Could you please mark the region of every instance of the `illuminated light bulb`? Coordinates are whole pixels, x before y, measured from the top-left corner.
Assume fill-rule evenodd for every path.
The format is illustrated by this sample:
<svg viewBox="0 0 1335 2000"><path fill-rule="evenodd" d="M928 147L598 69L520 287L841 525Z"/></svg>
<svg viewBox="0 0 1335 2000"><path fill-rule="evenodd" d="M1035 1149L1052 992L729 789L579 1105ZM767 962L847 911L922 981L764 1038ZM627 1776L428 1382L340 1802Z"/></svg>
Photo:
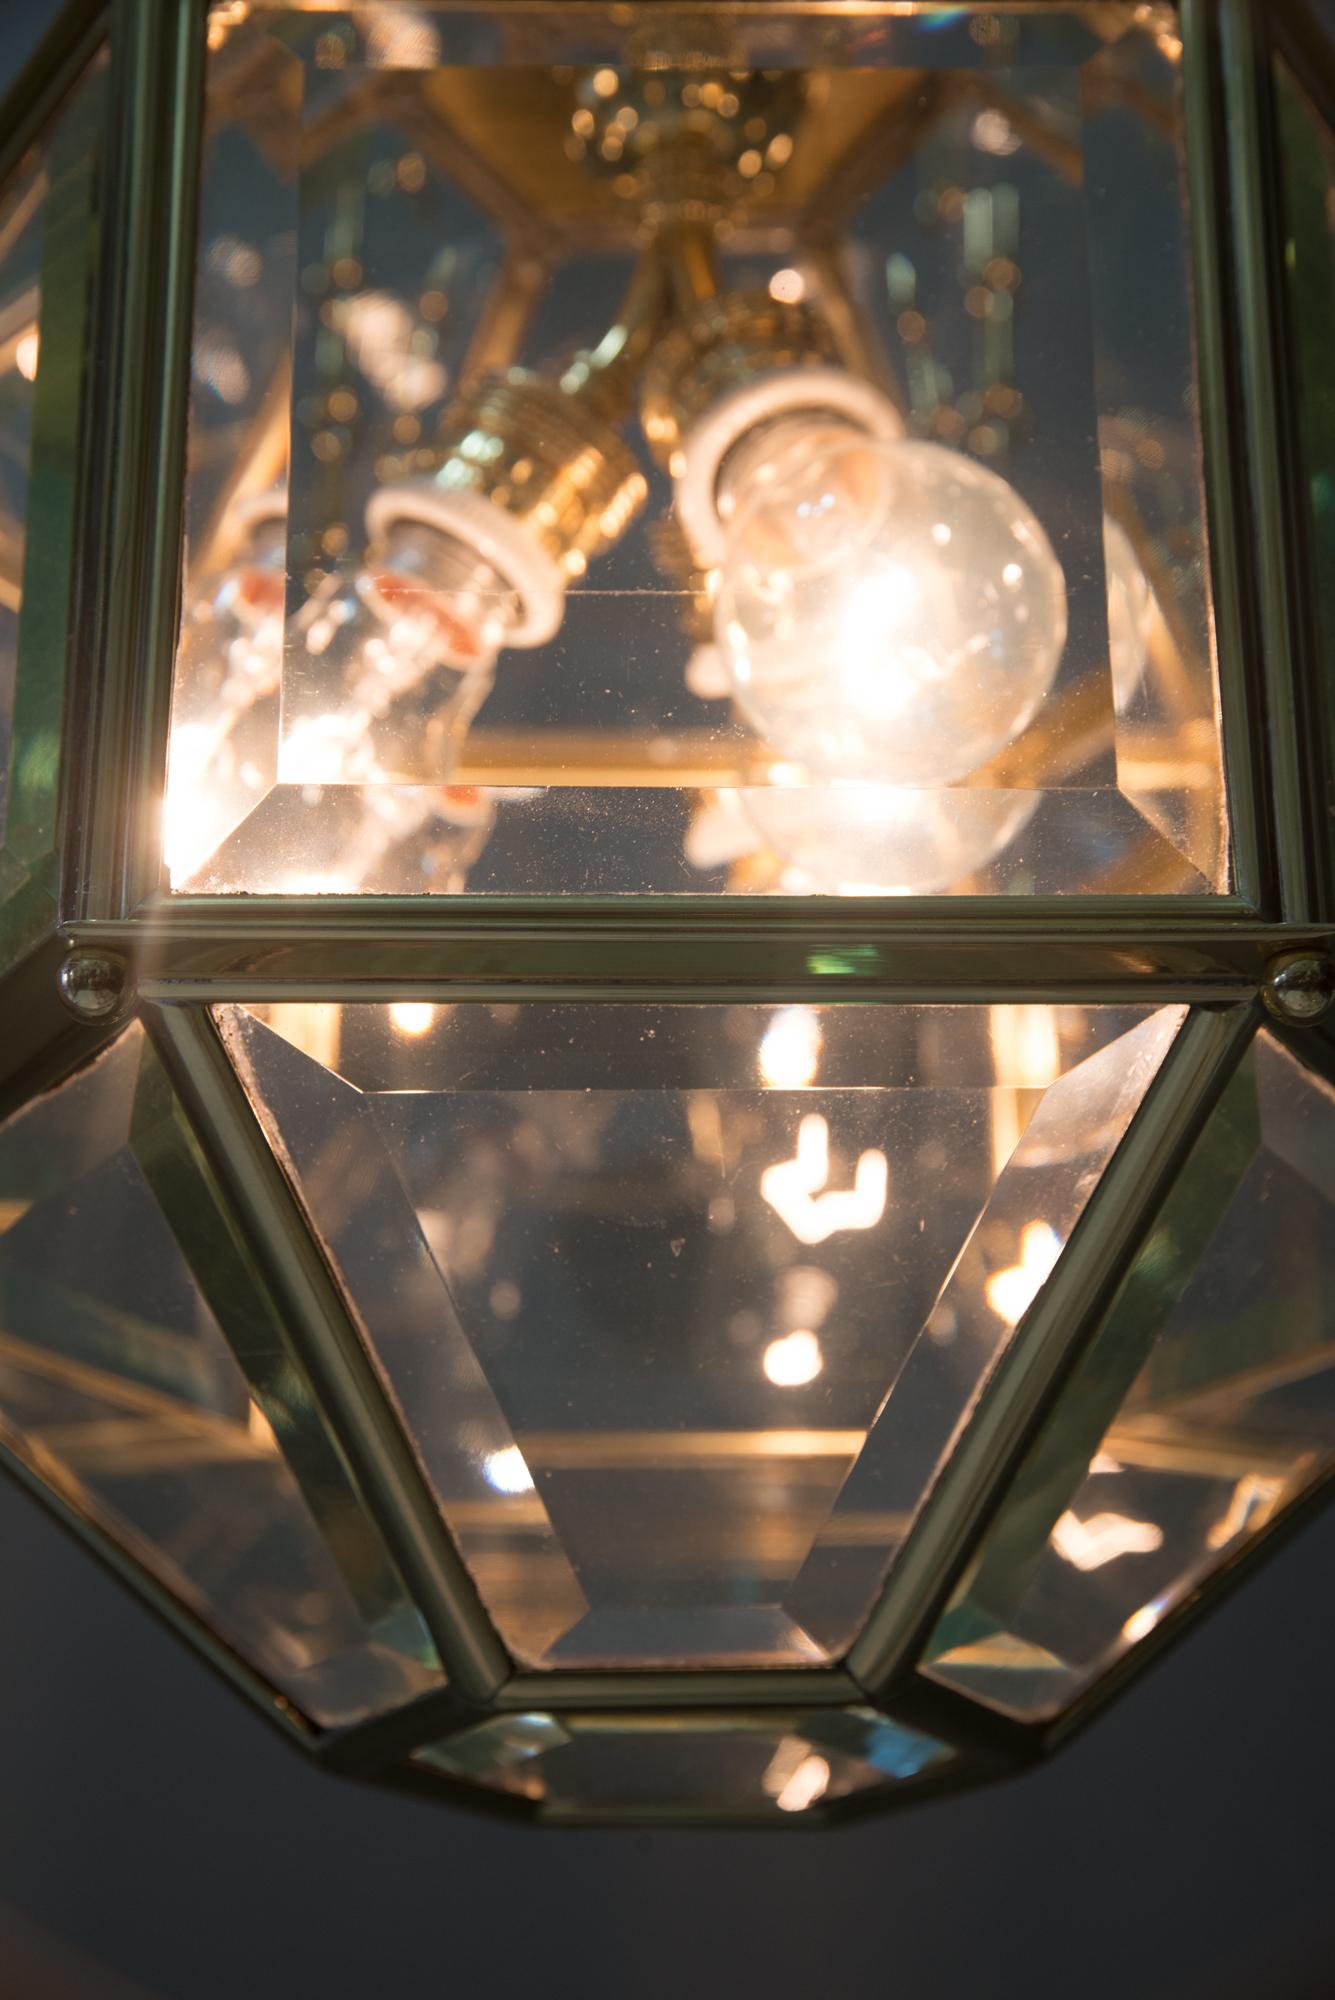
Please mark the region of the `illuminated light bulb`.
<svg viewBox="0 0 1335 2000"><path fill-rule="evenodd" d="M871 1148L859 1154L851 1188L830 1189L829 1130L826 1119L815 1112L800 1120L795 1157L774 1163L762 1171L760 1182L762 1196L789 1228L798 1241L808 1246L821 1243L837 1232L873 1228L884 1214L889 1186L889 1166L884 1152Z"/></svg>
<svg viewBox="0 0 1335 2000"><path fill-rule="evenodd" d="M376 494L367 506L367 524L376 552L365 583L368 600L387 625L405 617L415 620L444 663L489 670L501 646L535 647L550 641L562 622L567 572L522 519L477 492L432 481Z"/></svg>
<svg viewBox="0 0 1335 2000"><path fill-rule="evenodd" d="M823 1355L817 1336L809 1330L799 1329L772 1341L767 1345L762 1358L763 1371L770 1382L776 1386L793 1387L804 1386L815 1379L823 1370Z"/></svg>
<svg viewBox="0 0 1335 2000"><path fill-rule="evenodd" d="M1250 1473L1243 1476L1235 1487L1224 1515L1210 1527L1206 1538L1208 1546L1214 1549L1222 1549L1243 1532L1260 1527L1268 1520L1285 1495L1284 1478Z"/></svg>
<svg viewBox="0 0 1335 2000"><path fill-rule="evenodd" d="M15 363L21 376L29 383L35 382L37 372L40 347L40 339L38 331L34 326L22 334L17 341L14 352Z"/></svg>
<svg viewBox="0 0 1335 2000"><path fill-rule="evenodd" d="M324 785L446 784L453 778L466 732L492 684L490 655L459 666L444 660L431 628L400 605L391 613L372 601L369 579L331 573L303 608L290 629L278 777L283 784Z"/></svg>
<svg viewBox="0 0 1335 2000"><path fill-rule="evenodd" d="M1084 1521L1068 1509L1059 1519L1050 1536L1052 1547L1064 1560L1082 1572L1089 1572L1128 1554L1153 1553L1163 1545L1163 1529L1154 1523L1137 1521L1112 1511L1095 1514Z"/></svg>
<svg viewBox="0 0 1335 2000"><path fill-rule="evenodd" d="M498 652L523 625L523 608L519 594L485 552L474 543L421 522L398 520L359 586L362 595L398 643L431 655L445 665L489 675Z"/></svg>
<svg viewBox="0 0 1335 2000"><path fill-rule="evenodd" d="M1122 1626L1122 1635L1133 1644L1148 1636L1159 1623L1165 1607L1162 1602L1156 1601L1145 1605L1131 1614Z"/></svg>
<svg viewBox="0 0 1335 2000"><path fill-rule="evenodd" d="M775 1797L775 1804L778 1810L791 1813L803 1811L823 1797L828 1788L831 1775L829 1762L815 1752L805 1757Z"/></svg>
<svg viewBox="0 0 1335 2000"><path fill-rule="evenodd" d="M999 1270L987 1279L984 1289L988 1304L998 1316L1013 1327L1019 1323L1051 1273L1061 1253L1062 1243L1047 1222L1037 1221L1026 1225L1021 1233L1019 1261L1015 1265Z"/></svg>
<svg viewBox="0 0 1335 2000"><path fill-rule="evenodd" d="M184 611L175 674L167 788L163 816L163 857L173 882L183 882L259 802L274 781L272 746L277 731L286 590L286 504L283 494L271 493L235 503L228 513L235 553L225 568L204 578Z"/></svg>
<svg viewBox="0 0 1335 2000"><path fill-rule="evenodd" d="M335 871L341 889L348 892L362 888L397 893L457 891L489 838L496 811L491 792L472 786L415 787L378 785L366 787L358 797L359 815L355 829L338 853Z"/></svg>
<svg viewBox="0 0 1335 2000"><path fill-rule="evenodd" d="M762 1778L763 1789L780 1810L787 1812L801 1811L824 1795L828 1787L831 1773L827 1760L811 1750L807 1741L802 1736L786 1736L781 1740Z"/></svg>
<svg viewBox="0 0 1335 2000"><path fill-rule="evenodd" d="M734 795L765 846L791 865L783 886L795 892L868 895L929 894L946 890L990 864L1012 843L1033 816L1043 796L1037 791L965 788L936 792L904 786L829 785L804 788L781 786L748 788Z"/></svg>
<svg viewBox="0 0 1335 2000"><path fill-rule="evenodd" d="M780 1010L772 1019L761 1041L759 1053L759 1067L764 1082L778 1088L801 1088L811 1083L819 1067L822 1045L822 1035L817 1017L810 1008L795 1006Z"/></svg>
<svg viewBox="0 0 1335 2000"><path fill-rule="evenodd" d="M692 423L672 457L675 512L700 569L713 570L728 558L732 524L750 500L749 486L769 484L777 461L775 447L792 445L798 458L821 439L897 442L905 436L903 420L894 404L870 383L836 366L806 365L785 369L768 369L717 397Z"/></svg>
<svg viewBox="0 0 1335 2000"><path fill-rule="evenodd" d="M722 468L719 514L728 533L716 604L716 634L730 665L735 699L750 723L783 755L830 779L928 787L949 784L974 771L1022 734L1052 686L1066 636L1066 594L1063 573L1038 519L1007 483L975 462L935 444L877 439L836 418L787 416L742 441Z"/></svg>
<svg viewBox="0 0 1335 2000"><path fill-rule="evenodd" d="M390 1018L395 1028L404 1035L415 1037L428 1032L434 1023L436 1010L431 1004L416 1002L397 1002L390 1006Z"/></svg>
<svg viewBox="0 0 1335 2000"><path fill-rule="evenodd" d="M495 1491L508 1495L519 1495L535 1490L532 1475L520 1449L515 1445L492 1451L486 1458L483 1467L484 1476Z"/></svg>
<svg viewBox="0 0 1335 2000"><path fill-rule="evenodd" d="M1109 659L1115 711L1120 715L1128 708L1143 678L1146 664L1153 599L1150 586L1128 534L1115 519L1105 514L1103 522L1103 538L1107 604Z"/></svg>

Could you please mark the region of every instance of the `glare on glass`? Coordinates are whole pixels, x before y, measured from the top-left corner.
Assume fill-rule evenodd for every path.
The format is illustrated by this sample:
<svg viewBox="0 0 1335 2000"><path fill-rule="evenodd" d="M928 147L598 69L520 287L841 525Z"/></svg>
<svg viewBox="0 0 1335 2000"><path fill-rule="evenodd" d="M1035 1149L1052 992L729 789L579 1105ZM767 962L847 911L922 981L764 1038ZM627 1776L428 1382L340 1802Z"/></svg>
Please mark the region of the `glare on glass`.
<svg viewBox="0 0 1335 2000"><path fill-rule="evenodd" d="M531 1666L816 1665L838 1657L856 1634L991 1371L1046 1279L1175 1034L1183 1010L1037 1006L803 1008L404 1002L219 1008L223 1036L283 1165L341 1281L482 1599L515 1657Z"/></svg>
<svg viewBox="0 0 1335 2000"><path fill-rule="evenodd" d="M860 1795L883 1795L951 1771L957 1756L947 1744L872 1711L829 1709L796 1715L559 1716L521 1712L489 1720L414 1755L418 1770L460 1779L539 1806L544 1818L609 1819L791 1819Z"/></svg>
<svg viewBox="0 0 1335 2000"><path fill-rule="evenodd" d="M324 1726L351 1722L387 1710L441 1682L426 1630L367 1519L338 1451L321 1433L309 1384L290 1354L219 1211L169 1084L141 1028L135 1024L85 1068L14 1115L0 1130L0 1442L85 1520L119 1546L307 1716Z"/></svg>
<svg viewBox="0 0 1335 2000"><path fill-rule="evenodd" d="M1051 1715L1069 1704L1335 1465L1335 1091L1262 1033L1212 1119L1112 1309L930 1643L924 1670L933 1678L1024 1718Z"/></svg>
<svg viewBox="0 0 1335 2000"><path fill-rule="evenodd" d="M980 13L868 1L846 8L575 6L469 9L217 7L211 17L187 500L187 567L164 838L173 885L222 892L873 894L1219 891L1228 885L1188 289L1175 14L1126 3Z"/></svg>

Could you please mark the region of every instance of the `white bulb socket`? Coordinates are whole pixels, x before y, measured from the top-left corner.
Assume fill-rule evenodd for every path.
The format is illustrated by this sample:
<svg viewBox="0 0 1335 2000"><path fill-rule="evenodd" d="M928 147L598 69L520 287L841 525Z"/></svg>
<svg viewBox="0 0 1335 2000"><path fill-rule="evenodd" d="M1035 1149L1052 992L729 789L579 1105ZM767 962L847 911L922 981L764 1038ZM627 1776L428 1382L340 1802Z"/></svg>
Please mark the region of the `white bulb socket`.
<svg viewBox="0 0 1335 2000"><path fill-rule="evenodd" d="M721 564L727 554L727 528L719 513L720 474L727 456L751 433L778 420L809 414L814 424L835 416L874 438L895 442L906 434L902 417L891 401L871 383L837 368L812 366L762 376L718 398L693 425L681 445L682 465L675 478L675 503L679 520L700 567L711 570Z"/></svg>
<svg viewBox="0 0 1335 2000"><path fill-rule="evenodd" d="M377 492L368 503L366 517L371 540L383 543L400 524L420 525L436 530L473 551L501 577L518 602L518 614L504 637L507 646L534 647L547 643L560 628L564 610L565 573L524 522L491 501L464 488L442 487L430 478ZM372 591L369 601L388 623L397 614Z"/></svg>

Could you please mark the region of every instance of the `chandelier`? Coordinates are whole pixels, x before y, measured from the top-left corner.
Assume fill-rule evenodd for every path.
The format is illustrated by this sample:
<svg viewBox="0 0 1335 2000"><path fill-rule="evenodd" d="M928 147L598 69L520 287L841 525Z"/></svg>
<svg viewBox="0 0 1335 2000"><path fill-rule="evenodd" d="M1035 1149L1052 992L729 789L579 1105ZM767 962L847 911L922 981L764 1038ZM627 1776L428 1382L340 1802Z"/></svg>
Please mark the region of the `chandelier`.
<svg viewBox="0 0 1335 2000"><path fill-rule="evenodd" d="M0 899L0 1459L291 1740L341 1771L549 1819L822 1821L995 1776L1065 1738L1321 1497L1335 1457L1335 774L1332 53L1298 2L1093 0L979 7L882 0L490 0L76 2L15 87L0 166Z"/></svg>

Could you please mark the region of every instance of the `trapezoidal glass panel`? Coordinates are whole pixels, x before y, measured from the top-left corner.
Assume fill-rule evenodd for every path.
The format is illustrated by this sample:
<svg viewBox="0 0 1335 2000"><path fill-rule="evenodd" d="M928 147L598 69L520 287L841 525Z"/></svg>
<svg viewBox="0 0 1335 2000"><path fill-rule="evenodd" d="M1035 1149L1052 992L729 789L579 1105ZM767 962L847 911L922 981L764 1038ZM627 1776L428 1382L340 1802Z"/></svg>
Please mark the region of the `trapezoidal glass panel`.
<svg viewBox="0 0 1335 2000"><path fill-rule="evenodd" d="M1174 10L1123 3L999 11L894 5L587 6L218 8L212 13L188 477L185 609L175 691L165 848L174 886L216 892L865 894L1211 892L1229 883L1197 435Z"/></svg>
<svg viewBox="0 0 1335 2000"><path fill-rule="evenodd" d="M322 1725L346 1724L392 1708L442 1681L431 1643L359 1501L351 1476L322 1427L310 1390L220 1208L171 1086L137 1023L83 1069L12 1116L0 1130L0 1442L73 1510L130 1555L308 1717Z"/></svg>
<svg viewBox="0 0 1335 2000"><path fill-rule="evenodd" d="M839 1656L854 1636L976 1396L1051 1268L1171 1042L1183 1010L1026 1006L801 1008L402 1002L391 1006L278 1005L218 1010L225 1041L346 1293L483 1599L515 1657L535 1667L816 1663Z"/></svg>
<svg viewBox="0 0 1335 2000"><path fill-rule="evenodd" d="M928 1676L1024 1719L1048 1717L1066 1707L1328 1473L1335 1458L1335 1091L1263 1032L1221 1101L1099 1333L935 1634L923 1667Z"/></svg>
<svg viewBox="0 0 1335 2000"><path fill-rule="evenodd" d="M903 1788L953 1772L957 1759L951 1746L869 1709L822 1709L799 1714L556 1715L522 1712L489 1720L414 1755L416 1767L534 1804L543 1819L584 1821L663 1820L777 1821L816 1814L852 1797L890 1797Z"/></svg>

